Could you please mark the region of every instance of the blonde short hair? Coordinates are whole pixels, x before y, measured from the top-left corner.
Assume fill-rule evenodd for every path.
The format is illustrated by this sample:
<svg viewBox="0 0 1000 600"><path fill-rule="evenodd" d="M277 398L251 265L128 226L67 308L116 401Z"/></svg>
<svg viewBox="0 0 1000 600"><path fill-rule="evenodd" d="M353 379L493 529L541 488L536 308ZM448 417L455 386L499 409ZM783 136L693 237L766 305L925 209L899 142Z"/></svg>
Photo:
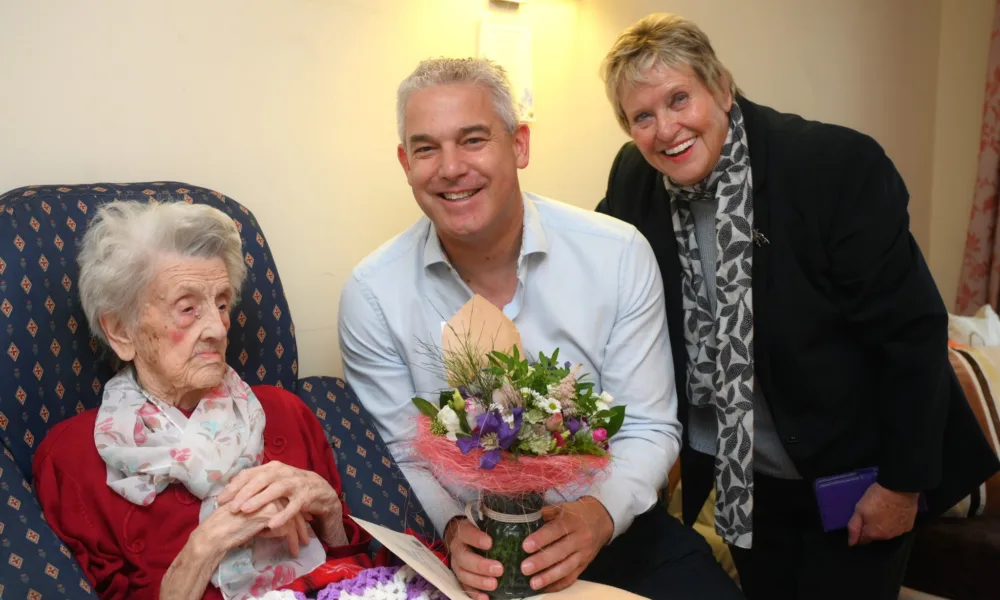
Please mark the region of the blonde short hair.
<svg viewBox="0 0 1000 600"><path fill-rule="evenodd" d="M676 15L665 13L655 13L645 17L623 31L603 61L601 68L601 76L605 83L607 95L615 110L617 120L626 133L631 132L628 120L620 101L620 93L626 87L633 86L645 80L644 73L651 68L660 65L674 67L685 65L690 67L698 78L715 94L723 92L723 83L727 86L726 90L735 98L740 92L729 70L719 61L707 36L696 24Z"/></svg>

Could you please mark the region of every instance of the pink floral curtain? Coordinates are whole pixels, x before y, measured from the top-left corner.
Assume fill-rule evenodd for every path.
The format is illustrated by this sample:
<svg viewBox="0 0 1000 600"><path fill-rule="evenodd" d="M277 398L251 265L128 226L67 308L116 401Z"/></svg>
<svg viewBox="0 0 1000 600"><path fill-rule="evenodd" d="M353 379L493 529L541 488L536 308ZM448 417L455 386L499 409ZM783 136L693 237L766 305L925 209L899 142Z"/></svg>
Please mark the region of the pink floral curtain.
<svg viewBox="0 0 1000 600"><path fill-rule="evenodd" d="M998 208L998 182L1000 178L1000 0L998 0L991 36L980 145L979 166L955 310L956 314L971 314L987 303L1000 311L1000 237L998 233L998 222L1000 215Z"/></svg>

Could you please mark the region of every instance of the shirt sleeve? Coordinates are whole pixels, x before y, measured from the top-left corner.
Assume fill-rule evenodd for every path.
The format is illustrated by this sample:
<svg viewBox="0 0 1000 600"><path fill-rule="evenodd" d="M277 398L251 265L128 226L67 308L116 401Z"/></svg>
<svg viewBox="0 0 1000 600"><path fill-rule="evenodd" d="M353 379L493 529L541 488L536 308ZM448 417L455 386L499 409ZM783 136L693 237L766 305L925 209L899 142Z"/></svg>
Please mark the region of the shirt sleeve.
<svg viewBox="0 0 1000 600"><path fill-rule="evenodd" d="M74 446L67 436L60 434L54 437L50 434L36 454L33 466L35 490L47 523L73 553L95 592L103 600L127 600L129 593L129 581L123 570L125 559L107 520L98 513L100 509L93 501L87 502L75 478L57 465L57 457L53 457L48 451L57 443Z"/></svg>
<svg viewBox="0 0 1000 600"><path fill-rule="evenodd" d="M340 302L339 333L345 376L365 408L375 421L377 427L389 450L438 532L443 535L444 528L451 519L463 513L461 503L447 491L419 459L406 449L406 444L417 434L413 419L418 413L408 400L416 394L409 368L397 351L382 312L370 290L353 275L345 285ZM399 410L400 399L407 399L406 410Z"/></svg>
<svg viewBox="0 0 1000 600"><path fill-rule="evenodd" d="M600 375L602 389L613 396L616 403L626 406L626 417L621 429L610 441L612 463L610 474L588 493L603 503L613 520L615 537L627 531L635 517L647 511L656 503L659 491L666 483L669 470L678 458L681 444L681 425L677 418L677 398L671 349L669 344L661 276L652 250L647 240L636 231L620 261L618 282L619 302L614 325L607 344Z"/></svg>

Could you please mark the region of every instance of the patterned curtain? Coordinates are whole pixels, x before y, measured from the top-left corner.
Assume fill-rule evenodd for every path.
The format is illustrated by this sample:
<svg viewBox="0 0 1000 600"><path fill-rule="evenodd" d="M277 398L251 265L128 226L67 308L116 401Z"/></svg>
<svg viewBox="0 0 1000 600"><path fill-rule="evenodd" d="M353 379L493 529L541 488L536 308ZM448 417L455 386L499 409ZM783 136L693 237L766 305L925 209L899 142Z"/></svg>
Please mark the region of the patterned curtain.
<svg viewBox="0 0 1000 600"><path fill-rule="evenodd" d="M991 36L980 145L979 166L955 310L956 314L971 314L987 303L1000 310L1000 238L997 234L1000 211L998 204L998 182L1000 178L1000 0L998 0Z"/></svg>

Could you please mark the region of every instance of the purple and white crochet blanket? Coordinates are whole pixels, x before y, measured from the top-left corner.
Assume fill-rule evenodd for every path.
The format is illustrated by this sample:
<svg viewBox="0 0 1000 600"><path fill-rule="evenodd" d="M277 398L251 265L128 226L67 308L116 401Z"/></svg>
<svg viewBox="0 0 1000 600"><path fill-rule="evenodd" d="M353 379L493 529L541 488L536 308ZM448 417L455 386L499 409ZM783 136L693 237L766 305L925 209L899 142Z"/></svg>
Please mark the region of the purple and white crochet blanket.
<svg viewBox="0 0 1000 600"><path fill-rule="evenodd" d="M446 600L445 596L411 568L405 565L396 567L380 567L364 570L354 578L329 585L318 593L314 600ZM311 600L305 594L286 590L270 592L253 600Z"/></svg>

